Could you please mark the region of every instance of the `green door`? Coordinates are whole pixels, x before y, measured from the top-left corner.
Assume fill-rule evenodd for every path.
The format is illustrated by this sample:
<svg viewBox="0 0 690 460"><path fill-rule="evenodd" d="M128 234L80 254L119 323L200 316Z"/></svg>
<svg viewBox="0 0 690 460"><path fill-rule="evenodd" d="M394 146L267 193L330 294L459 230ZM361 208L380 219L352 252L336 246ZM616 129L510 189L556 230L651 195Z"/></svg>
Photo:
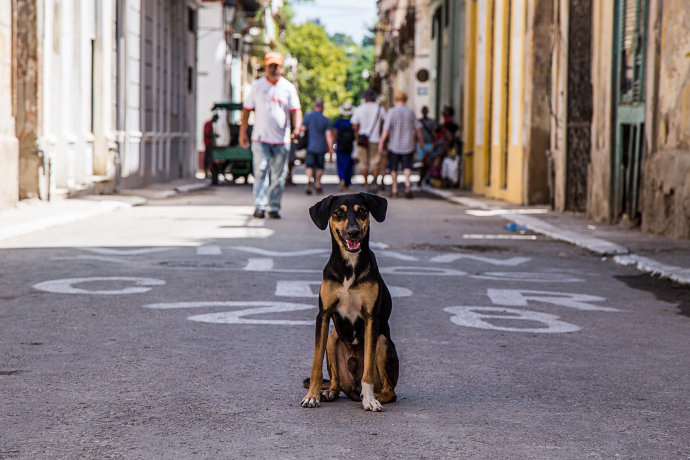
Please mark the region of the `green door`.
<svg viewBox="0 0 690 460"><path fill-rule="evenodd" d="M639 223L639 196L640 172L644 154L645 92L645 70L647 34L648 0L616 0L614 32L615 59L613 80L614 84L615 128L612 180L612 217L615 222L625 215L633 222Z"/></svg>

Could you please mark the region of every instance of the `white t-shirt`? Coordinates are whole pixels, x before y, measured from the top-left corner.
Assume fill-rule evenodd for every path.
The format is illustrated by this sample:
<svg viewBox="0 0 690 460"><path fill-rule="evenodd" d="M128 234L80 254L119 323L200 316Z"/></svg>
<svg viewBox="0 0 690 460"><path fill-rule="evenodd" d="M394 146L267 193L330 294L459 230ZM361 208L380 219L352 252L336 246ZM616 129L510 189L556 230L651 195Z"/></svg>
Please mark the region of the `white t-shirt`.
<svg viewBox="0 0 690 460"><path fill-rule="evenodd" d="M366 102L356 108L351 119L351 124L358 124L358 133L370 136L369 137L369 141L373 143L379 143L381 131L380 130L381 123L385 118L385 110L375 102ZM378 112L378 120L376 120L377 114Z"/></svg>
<svg viewBox="0 0 690 460"><path fill-rule="evenodd" d="M252 141L270 144L282 145L290 143L290 111L301 109L296 89L287 79L280 77L275 84L263 77L253 83L249 93L243 102L243 109L254 110L255 114L252 135Z"/></svg>

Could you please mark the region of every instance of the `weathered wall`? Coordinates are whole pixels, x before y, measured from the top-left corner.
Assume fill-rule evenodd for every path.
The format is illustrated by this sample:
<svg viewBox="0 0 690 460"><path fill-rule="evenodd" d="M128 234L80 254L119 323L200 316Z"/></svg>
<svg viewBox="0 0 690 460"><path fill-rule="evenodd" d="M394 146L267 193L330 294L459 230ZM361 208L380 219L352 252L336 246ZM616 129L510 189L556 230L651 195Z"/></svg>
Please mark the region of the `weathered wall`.
<svg viewBox="0 0 690 460"><path fill-rule="evenodd" d="M17 68L15 89L16 111L16 132L20 147L19 168L19 199L35 198L48 199L48 177L43 157L38 148L37 142L39 126L38 114L39 80L38 71L39 67L38 54L37 6L35 1L17 2L16 64Z"/></svg>
<svg viewBox="0 0 690 460"><path fill-rule="evenodd" d="M13 116L12 89L12 79L13 69L12 65L13 49L13 17L12 2L4 0L0 2L0 166L0 209L11 207L18 201L18 142L15 136L15 121Z"/></svg>
<svg viewBox="0 0 690 460"><path fill-rule="evenodd" d="M612 91L613 33L614 2L610 0L593 0L592 7L593 18L592 33L592 97L593 97L591 162L588 170L587 189L587 217L600 221L608 221L611 216L611 167L612 135L613 129L611 116L613 99Z"/></svg>
<svg viewBox="0 0 690 460"><path fill-rule="evenodd" d="M550 107L551 119L550 148L553 161L553 191L552 189L554 210L561 212L565 210L566 168L566 141L568 62L568 48L569 0L553 0L554 31L550 41L553 47L551 74Z"/></svg>
<svg viewBox="0 0 690 460"><path fill-rule="evenodd" d="M647 119L650 125L646 131L647 137L646 149L648 153L643 167L642 182L642 231L670 236L690 238L690 53L690 9L686 0L657 0L650 3L650 34L647 73L650 77L647 89Z"/></svg>
<svg viewBox="0 0 690 460"><path fill-rule="evenodd" d="M547 161L545 153L550 143L550 108L548 98L543 96L549 94L551 73L551 40L553 33L553 5L551 0L536 0L530 4L529 10L533 15L527 22L529 29L525 32L530 42L532 51L531 64L527 69L525 80L526 88L525 95L529 100L530 112L528 141L526 145L525 171L527 178L524 191L525 195L523 202L527 204L539 204L548 203L549 193L547 177Z"/></svg>

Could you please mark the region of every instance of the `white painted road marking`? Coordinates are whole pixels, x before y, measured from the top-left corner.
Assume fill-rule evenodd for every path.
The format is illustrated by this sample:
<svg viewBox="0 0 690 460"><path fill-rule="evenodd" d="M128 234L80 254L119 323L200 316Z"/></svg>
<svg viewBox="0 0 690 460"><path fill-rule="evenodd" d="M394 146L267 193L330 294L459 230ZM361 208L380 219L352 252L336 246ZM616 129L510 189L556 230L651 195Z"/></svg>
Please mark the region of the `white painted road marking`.
<svg viewBox="0 0 690 460"><path fill-rule="evenodd" d="M535 235L509 235L497 234L499 235L491 234L464 234L462 239L470 239L493 240L537 240L538 237Z"/></svg>
<svg viewBox="0 0 690 460"><path fill-rule="evenodd" d="M607 300L604 298L585 294L527 290L499 289L487 289L487 293L493 303L497 305L512 306L528 306L528 302L542 302L579 310L592 311L608 311L615 312L620 310L611 307L607 307L592 305L586 302L601 302Z"/></svg>
<svg viewBox="0 0 690 460"><path fill-rule="evenodd" d="M577 326L566 322L560 321L558 316L550 314L538 312L496 307L464 306L452 306L444 308L445 311L454 315L449 319L455 324L468 327L500 331L538 333L561 333L574 332L581 329ZM501 326L497 325L487 321L484 319L497 321L504 320L516 321L517 320L543 323L546 326L537 328L531 327L524 328Z"/></svg>
<svg viewBox="0 0 690 460"><path fill-rule="evenodd" d="M515 266L523 264L531 260L531 257L515 257L507 259L499 259L492 257L480 256L469 254L445 254L437 256L430 259L431 262L442 263L448 263L460 259L469 259L494 265L505 266Z"/></svg>
<svg viewBox="0 0 690 460"><path fill-rule="evenodd" d="M297 251L285 252L281 252L266 250L265 249L247 246L230 246L231 249L247 252L264 256L285 257L291 257L308 256L322 254L329 252L329 249L314 249Z"/></svg>
<svg viewBox="0 0 690 460"><path fill-rule="evenodd" d="M314 320L304 321L277 319L248 319L243 316L306 310L316 309L316 305L308 304L268 301L236 301L224 302L210 301L208 302L190 302L164 303L144 305L143 308L158 309L213 308L218 307L250 307L240 310L191 316L186 319L191 321L217 324L272 325L311 325L315 324Z"/></svg>
<svg viewBox="0 0 690 460"><path fill-rule="evenodd" d="M36 289L48 292L66 294L86 294L107 295L136 294L150 291L151 287L132 287L110 290L91 290L73 287L76 284L95 282L130 282L138 286L155 286L166 285L165 281L151 278L121 277L92 277L88 278L81 278L61 279L42 282L32 286Z"/></svg>
<svg viewBox="0 0 690 460"><path fill-rule="evenodd" d="M300 297L317 298L321 281L303 281L279 280L276 285L275 296L280 297ZM402 287L392 286L388 287L391 297L409 297L414 293L410 290Z"/></svg>
<svg viewBox="0 0 690 460"><path fill-rule="evenodd" d="M131 259L127 260L121 258L113 257L102 256L92 255L81 255L77 256L52 257L51 260L96 260L105 262L116 263L131 263Z"/></svg>
<svg viewBox="0 0 690 460"><path fill-rule="evenodd" d="M209 245L207 246L198 246L196 252L197 255L202 255L200 256L209 255L222 255L222 252L220 246Z"/></svg>
<svg viewBox="0 0 690 460"><path fill-rule="evenodd" d="M116 255L123 256L136 255L147 254L166 251L174 249L170 247L139 248L135 249L118 249L98 247L80 247L79 249L85 251L92 252L97 254L108 255Z"/></svg>
<svg viewBox="0 0 690 460"><path fill-rule="evenodd" d="M269 258L249 258L247 265L242 269L245 271L267 272L282 273L321 273L323 270L301 269L278 269L274 268L274 263L273 259Z"/></svg>
<svg viewBox="0 0 690 460"><path fill-rule="evenodd" d="M472 275L471 278L505 281L532 282L560 282L564 283L577 282L584 282L584 279L578 278L563 274L553 273L541 273L519 272L486 272L479 275Z"/></svg>
<svg viewBox="0 0 690 460"><path fill-rule="evenodd" d="M390 267L380 268L380 272L383 274L396 275L412 275L435 276L465 276L467 273L463 271L445 268L427 267L403 266L398 266L394 267Z"/></svg>

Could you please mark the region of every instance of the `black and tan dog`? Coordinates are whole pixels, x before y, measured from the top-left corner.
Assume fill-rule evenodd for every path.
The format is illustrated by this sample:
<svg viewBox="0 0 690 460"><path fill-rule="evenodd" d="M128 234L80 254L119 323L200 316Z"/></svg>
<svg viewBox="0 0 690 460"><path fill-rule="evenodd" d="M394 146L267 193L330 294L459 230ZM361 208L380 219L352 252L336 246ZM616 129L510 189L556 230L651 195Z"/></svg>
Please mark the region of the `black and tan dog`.
<svg viewBox="0 0 690 460"><path fill-rule="evenodd" d="M382 411L382 403L394 402L397 398L394 389L398 379L399 363L394 344L391 339L388 321L392 307L391 296L379 272L375 257L369 246L370 215L380 223L386 216L387 202L383 197L361 193L327 197L310 208L309 213L316 226L322 230L330 226L332 245L331 255L324 269L319 298L319 310L316 320L315 346L311 377L305 380L305 387L310 389L300 404L304 407L318 407L321 401L333 401L342 391L351 399L361 401L365 410ZM322 368L325 352L330 382L324 381ZM328 335L330 318L334 323L334 330Z"/></svg>

